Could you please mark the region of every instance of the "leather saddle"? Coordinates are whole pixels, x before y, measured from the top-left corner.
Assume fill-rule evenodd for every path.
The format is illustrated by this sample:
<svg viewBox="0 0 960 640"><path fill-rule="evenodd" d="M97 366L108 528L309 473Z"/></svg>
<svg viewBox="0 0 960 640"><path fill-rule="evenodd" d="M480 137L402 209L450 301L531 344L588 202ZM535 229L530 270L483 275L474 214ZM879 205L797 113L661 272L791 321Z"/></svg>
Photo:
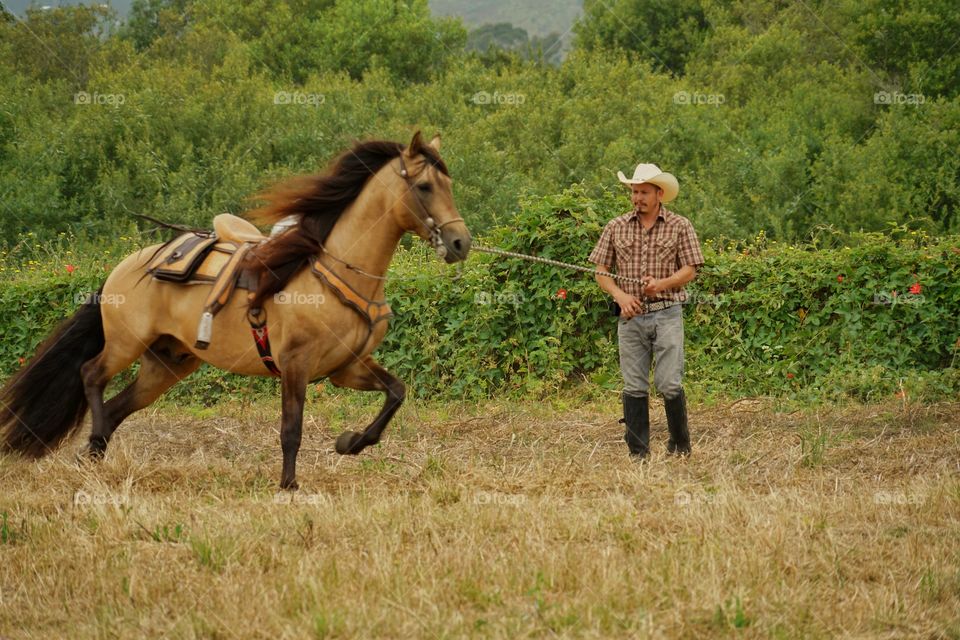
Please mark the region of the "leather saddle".
<svg viewBox="0 0 960 640"><path fill-rule="evenodd" d="M157 280L180 284L204 284L213 286L206 299L197 332L196 349L206 349L210 343L214 315L227 304L237 287L253 292L258 287L258 275L244 267L246 254L253 248L269 239L248 221L230 214L220 214L214 218L212 232L196 231L186 232L160 248L147 266L147 273ZM318 258L313 265L313 273L332 289L341 302L359 314L367 323L368 339L377 323L393 316L390 307L386 302L366 299ZM270 371L276 374L278 370L273 366L266 334L266 317L262 309L249 309L248 316L262 358ZM275 235L284 231L275 227Z"/></svg>
<svg viewBox="0 0 960 640"><path fill-rule="evenodd" d="M268 239L250 222L230 214L220 214L213 219L213 232L190 231L183 234L164 245L151 260L146 271L156 280L180 284L204 284L213 286L205 302L198 329L198 335L195 347L205 350L210 344L213 316L225 306L237 288L253 291L257 285L257 280L243 268L244 259L249 250Z"/></svg>

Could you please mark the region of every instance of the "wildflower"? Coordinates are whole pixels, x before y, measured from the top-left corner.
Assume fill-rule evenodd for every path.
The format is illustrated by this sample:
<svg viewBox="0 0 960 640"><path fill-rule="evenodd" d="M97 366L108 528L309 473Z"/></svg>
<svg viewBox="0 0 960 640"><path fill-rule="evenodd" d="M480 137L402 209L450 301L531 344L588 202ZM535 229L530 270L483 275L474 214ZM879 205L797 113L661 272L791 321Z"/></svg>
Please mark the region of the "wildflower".
<svg viewBox="0 0 960 640"><path fill-rule="evenodd" d="M556 296L557 298L565 300L567 297L567 290L563 288L561 288L557 291Z"/></svg>
<svg viewBox="0 0 960 640"><path fill-rule="evenodd" d="M72 274L75 270L75 266L71 264L67 264L65 268L68 273Z"/></svg>
<svg viewBox="0 0 960 640"><path fill-rule="evenodd" d="M837 281L841 284L844 280L844 276L843 274L839 274L837 277Z"/></svg>
<svg viewBox="0 0 960 640"><path fill-rule="evenodd" d="M788 372L785 376L789 379L793 379L795 377L793 373L792 372Z"/></svg>
<svg viewBox="0 0 960 640"><path fill-rule="evenodd" d="M921 293L922 289L922 287L920 283L919 282L915 282L909 289L909 293L916 295Z"/></svg>
<svg viewBox="0 0 960 640"><path fill-rule="evenodd" d="M20 366L23 366L25 363L25 358L23 357L19 357L18 360Z"/></svg>

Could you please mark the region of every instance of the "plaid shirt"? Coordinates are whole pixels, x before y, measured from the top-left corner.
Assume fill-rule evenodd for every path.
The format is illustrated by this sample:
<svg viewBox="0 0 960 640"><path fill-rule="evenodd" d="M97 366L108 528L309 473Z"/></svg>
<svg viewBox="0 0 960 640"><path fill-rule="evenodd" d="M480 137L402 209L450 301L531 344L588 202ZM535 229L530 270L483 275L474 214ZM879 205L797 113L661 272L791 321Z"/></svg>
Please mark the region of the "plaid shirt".
<svg viewBox="0 0 960 640"><path fill-rule="evenodd" d="M662 206L653 227L644 229L635 210L609 221L589 258L590 262L610 268L615 266L615 272L626 277L639 278L649 275L659 280L670 277L683 266L692 266L698 268L705 263L696 233L688 219L668 210ZM687 293L681 288L661 292L658 296L647 301L670 300L685 302ZM641 284L616 280L617 284L624 292L642 299Z"/></svg>

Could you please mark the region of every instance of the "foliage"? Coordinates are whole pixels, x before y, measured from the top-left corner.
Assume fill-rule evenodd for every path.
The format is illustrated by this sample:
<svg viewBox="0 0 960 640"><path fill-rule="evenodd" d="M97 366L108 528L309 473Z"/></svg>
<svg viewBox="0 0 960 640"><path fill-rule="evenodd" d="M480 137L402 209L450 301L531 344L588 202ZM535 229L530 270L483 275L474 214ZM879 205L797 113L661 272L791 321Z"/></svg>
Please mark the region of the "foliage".
<svg viewBox="0 0 960 640"><path fill-rule="evenodd" d="M105 4L71 7L59 7L44 9L34 6L27 9L25 21L16 21L11 14L1 13L5 19L0 20L0 51L3 55L5 66L19 73L42 82L63 81L78 89L86 85L90 78L91 72L100 58L109 29L109 22L114 16Z"/></svg>
<svg viewBox="0 0 960 640"><path fill-rule="evenodd" d="M774 395L813 400L852 398L870 400L898 394L929 399L948 397L960 390L960 369L956 358L960 336L960 248L957 237L936 239L901 224L883 233L861 234L846 247L841 237L825 229L810 245L787 245L759 235L749 241L703 242L706 264L689 291L692 300L685 308L688 384L694 393L719 396ZM377 356L420 396L459 398L538 394L583 381L611 391L619 388L616 348L616 320L608 314L605 297L591 278L547 265L477 254L455 271L436 260L424 245L417 243L398 251L386 292L396 316ZM81 255L68 271L67 237L59 248L31 244L4 258L0 302L9 311L0 322L0 368L9 375L59 320L72 312L83 292L95 290L113 262L137 243L129 237L125 246L97 252L90 241L79 241ZM605 222L624 211L627 200L621 192L590 195L583 185L576 185L555 196L526 198L509 226L497 227L477 242L483 245L584 264ZM176 396L201 403L276 391L273 380L239 378L205 368Z"/></svg>
<svg viewBox="0 0 960 640"><path fill-rule="evenodd" d="M682 75L687 58L694 53L705 37L708 26L702 0L618 0L612 3L604 0L586 0L584 6L585 16L577 25L577 46L586 50L611 47L635 52L640 60L644 60L660 71Z"/></svg>
<svg viewBox="0 0 960 640"><path fill-rule="evenodd" d="M549 196L571 183L582 183L594 198L639 161L653 161L680 177L682 206L705 238L752 238L760 231L783 242L804 242L823 224L848 234L889 229L891 222L934 233L960 232L960 161L956 154L960 117L955 73L960 54L945 41L960 12L946 0L771 4L760 0L666 3L616 2L612 14L591 3L578 26L579 46L558 66L547 65L549 48L531 58L496 48L483 55L466 51L466 28L452 19L431 17L425 1L258 0L252 3L141 0L122 26L99 6L28 11L24 19L0 21L0 243L12 247L27 230L49 239L66 230L82 236L129 230L134 212L193 225L205 225L216 212L244 210L251 195L279 176L318 171L355 138L408 139L413 128L442 132L460 208L478 233L509 225L523 198ZM660 21L669 27L644 37ZM639 37L657 56L633 41Z"/></svg>
<svg viewBox="0 0 960 640"><path fill-rule="evenodd" d="M318 171L354 138L407 139L414 128L442 132L458 205L474 233L492 245L583 263L604 222L622 211L626 199L608 189L638 161L653 161L680 177L681 197L670 207L693 220L709 260L696 284L700 302L687 308L691 382L705 392L871 397L905 390L936 397L957 389L956 233L960 230L960 100L957 89L959 54L949 38L960 12L949 0L770 3L763 0L656 2L587 3L572 53L554 67L546 51L467 51L467 31L458 20L433 17L425 0L257 0L252 3L139 0L123 25L104 7L61 7L0 19L0 247L5 252L0 300L12 311L3 322L2 369L7 374L74 305L77 293L93 290L123 252L150 241L134 212L204 228L215 213L248 209L253 194L278 178ZM594 282L552 268L477 255L453 279L416 244L399 254L389 293L399 316L380 354L420 392L477 397L500 391L528 393L583 379L616 389L615 325ZM242 380L204 369L186 392L207 402L221 395L274 390L273 382ZM501 25L473 32L496 40L512 35Z"/></svg>
<svg viewBox="0 0 960 640"><path fill-rule="evenodd" d="M530 37L525 29L514 27L511 23L487 24L469 31L465 47L467 51L476 51L482 53L484 58L489 57L493 54L506 51L517 52L526 59L540 60L557 65L561 63L565 52L560 34L553 32L542 37L538 36Z"/></svg>

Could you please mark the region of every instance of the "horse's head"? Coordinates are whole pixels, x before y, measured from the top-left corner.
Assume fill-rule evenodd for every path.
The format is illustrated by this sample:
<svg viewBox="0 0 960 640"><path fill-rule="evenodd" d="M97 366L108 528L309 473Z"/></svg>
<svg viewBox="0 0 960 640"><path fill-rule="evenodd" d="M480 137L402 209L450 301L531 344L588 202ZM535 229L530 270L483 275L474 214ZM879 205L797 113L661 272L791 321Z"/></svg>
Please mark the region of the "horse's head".
<svg viewBox="0 0 960 640"><path fill-rule="evenodd" d="M408 146L394 162L403 190L403 196L393 210L401 229L415 233L432 245L439 256L449 263L466 260L472 241L470 233L453 200L450 178L445 165L439 155L440 139L437 135L428 144L422 141L421 134L417 130Z"/></svg>

